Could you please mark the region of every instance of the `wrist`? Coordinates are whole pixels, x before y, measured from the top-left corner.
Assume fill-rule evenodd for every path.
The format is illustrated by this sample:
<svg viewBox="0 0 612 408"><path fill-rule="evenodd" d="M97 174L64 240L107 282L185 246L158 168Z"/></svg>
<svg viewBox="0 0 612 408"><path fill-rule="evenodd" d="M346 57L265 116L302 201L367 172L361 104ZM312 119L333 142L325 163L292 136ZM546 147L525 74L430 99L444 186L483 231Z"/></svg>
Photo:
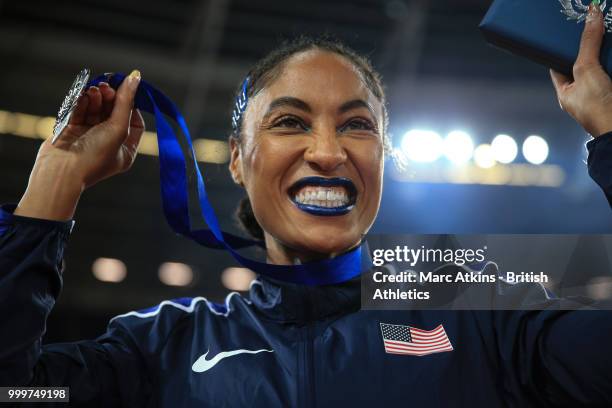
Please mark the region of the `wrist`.
<svg viewBox="0 0 612 408"><path fill-rule="evenodd" d="M590 125L585 129L595 138L610 132L612 132L612 120L610 120L612 113L604 111L596 115L594 119L590 121Z"/></svg>
<svg viewBox="0 0 612 408"><path fill-rule="evenodd" d="M84 190L84 185L66 163L41 162L37 161L31 173L27 188L17 207L14 211L14 215L58 221L67 221L73 218L79 198Z"/></svg>
<svg viewBox="0 0 612 408"><path fill-rule="evenodd" d="M612 125L608 125L610 126L605 126L595 127L593 131L594 132L589 133L595 138L596 138L606 134L612 132Z"/></svg>

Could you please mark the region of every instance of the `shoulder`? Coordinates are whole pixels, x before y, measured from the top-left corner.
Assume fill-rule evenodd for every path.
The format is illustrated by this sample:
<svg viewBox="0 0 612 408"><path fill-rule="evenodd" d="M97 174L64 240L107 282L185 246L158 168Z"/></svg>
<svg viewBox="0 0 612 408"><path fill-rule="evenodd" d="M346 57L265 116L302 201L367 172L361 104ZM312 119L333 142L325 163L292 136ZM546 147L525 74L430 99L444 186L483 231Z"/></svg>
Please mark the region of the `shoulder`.
<svg viewBox="0 0 612 408"><path fill-rule="evenodd" d="M137 344L144 346L148 344L162 345L178 326L185 325L189 326L199 322L214 320L223 320L229 323L238 319L243 309L250 307L250 301L236 292L229 293L223 303L215 303L204 297L188 297L166 300L152 307L128 312L114 317L109 321L108 332L119 332L130 337Z"/></svg>
<svg viewBox="0 0 612 408"><path fill-rule="evenodd" d="M113 317L109 323L116 321L124 323L144 321L175 320L194 317L192 315L209 314L225 317L230 317L238 309L245 304L250 304L249 300L243 297L238 292L232 292L225 297L224 303L216 303L211 301L204 297L187 297L165 300L158 304L147 308L129 312Z"/></svg>

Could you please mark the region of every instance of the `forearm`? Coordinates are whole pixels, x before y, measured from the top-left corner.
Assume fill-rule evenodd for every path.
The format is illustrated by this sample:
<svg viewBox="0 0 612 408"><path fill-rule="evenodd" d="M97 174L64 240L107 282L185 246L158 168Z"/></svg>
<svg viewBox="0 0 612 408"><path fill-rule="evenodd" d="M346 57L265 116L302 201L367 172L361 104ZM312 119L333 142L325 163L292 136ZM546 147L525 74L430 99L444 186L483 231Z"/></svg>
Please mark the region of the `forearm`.
<svg viewBox="0 0 612 408"><path fill-rule="evenodd" d="M612 402L612 372L609 368L612 364L612 353L609 347L612 337L612 310L579 310L557 313L556 318L551 319L542 341L540 349L544 351L540 358L542 370L549 375L542 376L545 381L539 388L544 393L548 392L549 401L553 404L579 406L610 406ZM610 308L610 303L600 306L604 308Z"/></svg>
<svg viewBox="0 0 612 408"><path fill-rule="evenodd" d="M609 344L612 337L612 312L610 303L594 303L587 306L574 305L578 308L599 308L603 310L562 310L562 302L567 306L567 300L550 300L546 310L500 310L491 312L495 334L497 353L500 357L500 377L512 387L519 386L539 406L556 406L589 407L612 406L612 372L609 368L612 363L612 354L609 350Z"/></svg>
<svg viewBox="0 0 612 408"><path fill-rule="evenodd" d="M143 361L132 338L120 323L111 324L107 333L96 340L46 345L41 345L47 318L53 307L62 287L62 261L64 249L73 223L15 216L4 210L0 215L0 316L0 386L66 386L70 388L70 403L81 406L143 406L149 397L151 388Z"/></svg>
<svg viewBox="0 0 612 408"><path fill-rule="evenodd" d="M60 292L62 284L61 272L63 252L72 224L31 218L16 217L4 210L0 219L0 313L3 317L0 321L0 385L4 386L25 384L29 381L40 354L41 338L44 333L47 318Z"/></svg>
<svg viewBox="0 0 612 408"><path fill-rule="evenodd" d="M612 162L610 158L612 154L612 132L609 132L598 137L587 143L588 155L587 166L588 164L588 172L591 177L602 189L612 207Z"/></svg>

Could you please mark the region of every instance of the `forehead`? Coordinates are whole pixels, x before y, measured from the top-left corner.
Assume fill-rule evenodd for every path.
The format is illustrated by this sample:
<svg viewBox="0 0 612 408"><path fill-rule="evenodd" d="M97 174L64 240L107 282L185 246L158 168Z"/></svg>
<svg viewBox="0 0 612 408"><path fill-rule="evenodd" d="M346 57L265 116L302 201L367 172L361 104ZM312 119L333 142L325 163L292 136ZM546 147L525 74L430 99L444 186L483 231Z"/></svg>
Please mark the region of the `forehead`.
<svg viewBox="0 0 612 408"><path fill-rule="evenodd" d="M311 105L340 105L348 100L357 99L362 99L377 107L380 103L367 87L358 69L346 58L331 52L320 50L309 50L290 57L283 65L281 70L274 79L260 93L263 98L269 101L285 96L292 96L303 100Z"/></svg>

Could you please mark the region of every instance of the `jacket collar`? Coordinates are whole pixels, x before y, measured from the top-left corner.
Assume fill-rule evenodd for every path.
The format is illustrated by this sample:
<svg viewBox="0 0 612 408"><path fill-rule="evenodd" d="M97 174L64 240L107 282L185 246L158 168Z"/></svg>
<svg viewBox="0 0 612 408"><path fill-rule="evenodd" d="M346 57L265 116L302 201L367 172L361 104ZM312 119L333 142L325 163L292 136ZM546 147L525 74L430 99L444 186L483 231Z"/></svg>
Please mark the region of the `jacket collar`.
<svg viewBox="0 0 612 408"><path fill-rule="evenodd" d="M283 282L266 277L260 275L252 284L249 291L251 301L258 311L270 319L281 322L300 324L357 311L360 307L361 281L359 277L340 284L321 286L307 286Z"/></svg>

